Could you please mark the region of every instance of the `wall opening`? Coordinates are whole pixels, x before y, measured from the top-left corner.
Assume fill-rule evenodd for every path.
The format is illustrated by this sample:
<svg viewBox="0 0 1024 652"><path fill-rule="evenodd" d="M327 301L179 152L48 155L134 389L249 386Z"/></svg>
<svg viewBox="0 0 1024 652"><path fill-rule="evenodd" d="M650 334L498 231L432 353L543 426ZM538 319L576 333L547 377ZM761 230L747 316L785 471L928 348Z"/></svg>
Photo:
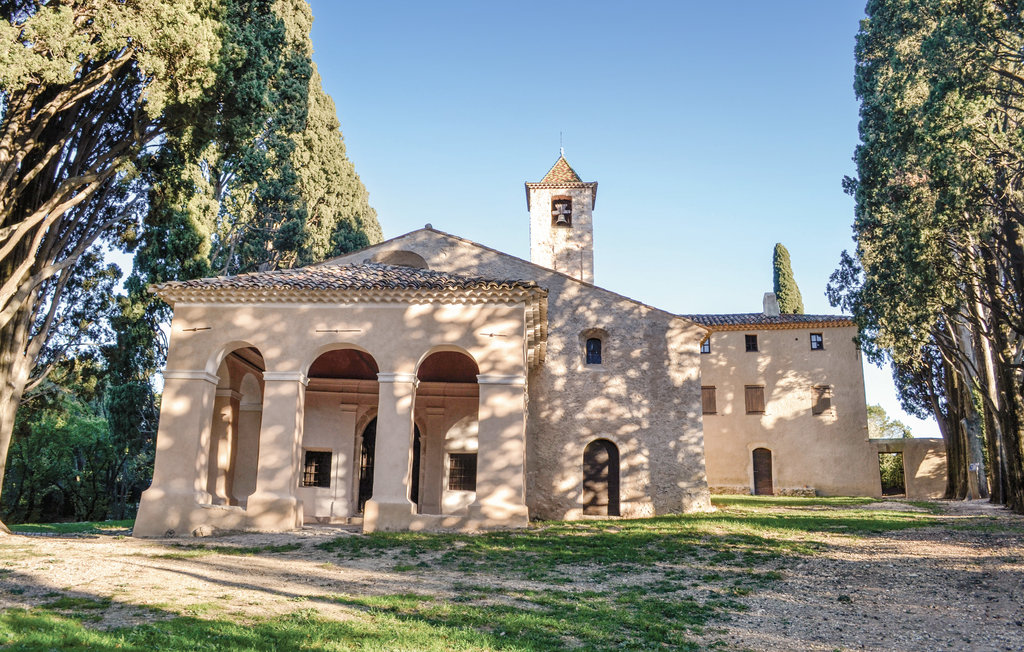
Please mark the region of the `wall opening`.
<svg viewBox="0 0 1024 652"><path fill-rule="evenodd" d="M263 397L262 383L265 364L262 354L255 347L241 347L227 354L218 368L219 379L212 417L212 425L206 461L207 467L206 489L212 504L245 506L249 495L254 492L258 461L259 437L262 417Z"/></svg>
<svg viewBox="0 0 1024 652"><path fill-rule="evenodd" d="M897 496L906 494L904 461L902 452L895 452L891 453L878 453L882 492L883 496Z"/></svg>
<svg viewBox="0 0 1024 652"><path fill-rule="evenodd" d="M613 442L603 439L599 439L590 443L584 450L583 463L583 514L590 515L620 516L619 478L619 451Z"/></svg>

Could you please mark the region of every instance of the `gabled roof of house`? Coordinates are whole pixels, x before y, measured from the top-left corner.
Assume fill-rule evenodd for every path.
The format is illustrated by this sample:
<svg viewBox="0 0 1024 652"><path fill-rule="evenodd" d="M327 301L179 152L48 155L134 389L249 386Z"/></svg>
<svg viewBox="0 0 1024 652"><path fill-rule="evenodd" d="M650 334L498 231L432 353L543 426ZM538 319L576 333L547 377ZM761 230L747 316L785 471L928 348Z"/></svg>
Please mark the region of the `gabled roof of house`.
<svg viewBox="0 0 1024 652"><path fill-rule="evenodd" d="M746 330L781 329L832 327L855 326L852 317L841 315L819 315L795 314L767 315L763 313L739 313L735 314L688 314L679 315L713 331Z"/></svg>
<svg viewBox="0 0 1024 652"><path fill-rule="evenodd" d="M499 290L532 289L540 287L534 281L495 279L377 263L362 263L341 265L319 265L293 269L167 282L153 286L153 291L158 294L175 290L322 290Z"/></svg>

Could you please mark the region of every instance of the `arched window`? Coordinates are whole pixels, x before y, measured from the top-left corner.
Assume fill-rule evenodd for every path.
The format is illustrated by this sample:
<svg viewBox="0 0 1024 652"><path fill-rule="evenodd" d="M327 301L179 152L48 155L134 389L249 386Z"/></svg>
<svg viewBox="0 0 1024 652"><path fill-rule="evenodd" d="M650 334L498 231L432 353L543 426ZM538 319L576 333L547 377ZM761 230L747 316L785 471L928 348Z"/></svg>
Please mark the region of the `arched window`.
<svg viewBox="0 0 1024 652"><path fill-rule="evenodd" d="M602 339L595 337L591 337L586 340L586 364L591 365L598 365L602 364Z"/></svg>
<svg viewBox="0 0 1024 652"><path fill-rule="evenodd" d="M599 439L590 443L584 450L583 463L583 513L587 515L595 515L616 516L620 515L619 483L619 451L613 442L603 439Z"/></svg>

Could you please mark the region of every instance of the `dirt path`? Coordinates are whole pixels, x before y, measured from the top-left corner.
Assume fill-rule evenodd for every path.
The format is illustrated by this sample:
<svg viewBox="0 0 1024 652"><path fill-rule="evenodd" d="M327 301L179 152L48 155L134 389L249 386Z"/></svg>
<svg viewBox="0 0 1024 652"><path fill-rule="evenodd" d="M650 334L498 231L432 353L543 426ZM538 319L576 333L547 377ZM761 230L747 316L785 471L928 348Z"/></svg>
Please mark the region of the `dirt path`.
<svg viewBox="0 0 1024 652"><path fill-rule="evenodd" d="M781 579L738 599L750 608L706 629L704 643L724 642L729 649L884 650L1024 650L1024 518L984 504L948 504L941 525L867 536L815 535L827 547L818 555L794 558L784 567ZM109 627L139 623L181 612L212 617L256 617L313 608L330 618L350 618L351 610L328 599L333 595L397 594L405 591L453 598L460 574L436 569L414 574L394 572L395 558L374 556L344 562L315 544L352 533L331 527L308 527L297 533L234 535L195 540L139 540L128 537L98 536L87 538L9 536L0 538L0 608L38 606L63 596L112 601L94 626ZM219 554L182 547L182 543L242 547L288 546L296 549L245 556ZM903 503L892 503L891 509L915 509Z"/></svg>

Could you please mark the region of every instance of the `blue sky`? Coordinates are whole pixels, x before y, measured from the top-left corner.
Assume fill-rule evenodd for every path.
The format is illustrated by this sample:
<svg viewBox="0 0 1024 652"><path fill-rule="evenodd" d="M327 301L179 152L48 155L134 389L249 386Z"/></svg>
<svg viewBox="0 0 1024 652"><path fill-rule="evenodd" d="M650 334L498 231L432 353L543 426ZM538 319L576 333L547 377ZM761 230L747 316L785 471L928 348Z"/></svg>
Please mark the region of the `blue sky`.
<svg viewBox="0 0 1024 652"><path fill-rule="evenodd" d="M538 181L558 157L560 132L567 159L584 180L600 182L595 213L596 284L677 313L760 311L762 293L771 290L771 258L775 242L786 244L808 313L833 313L823 291L843 249L851 248L852 199L841 191L841 178L854 172L858 104L852 90L854 41L865 0L693 2L352 2L313 0L315 61L336 104L350 156L369 191L387 238L427 224L529 259L529 233L523 181ZM915 427L915 435L938 436L933 423L919 422L900 412L887 370L865 368L867 398Z"/></svg>

